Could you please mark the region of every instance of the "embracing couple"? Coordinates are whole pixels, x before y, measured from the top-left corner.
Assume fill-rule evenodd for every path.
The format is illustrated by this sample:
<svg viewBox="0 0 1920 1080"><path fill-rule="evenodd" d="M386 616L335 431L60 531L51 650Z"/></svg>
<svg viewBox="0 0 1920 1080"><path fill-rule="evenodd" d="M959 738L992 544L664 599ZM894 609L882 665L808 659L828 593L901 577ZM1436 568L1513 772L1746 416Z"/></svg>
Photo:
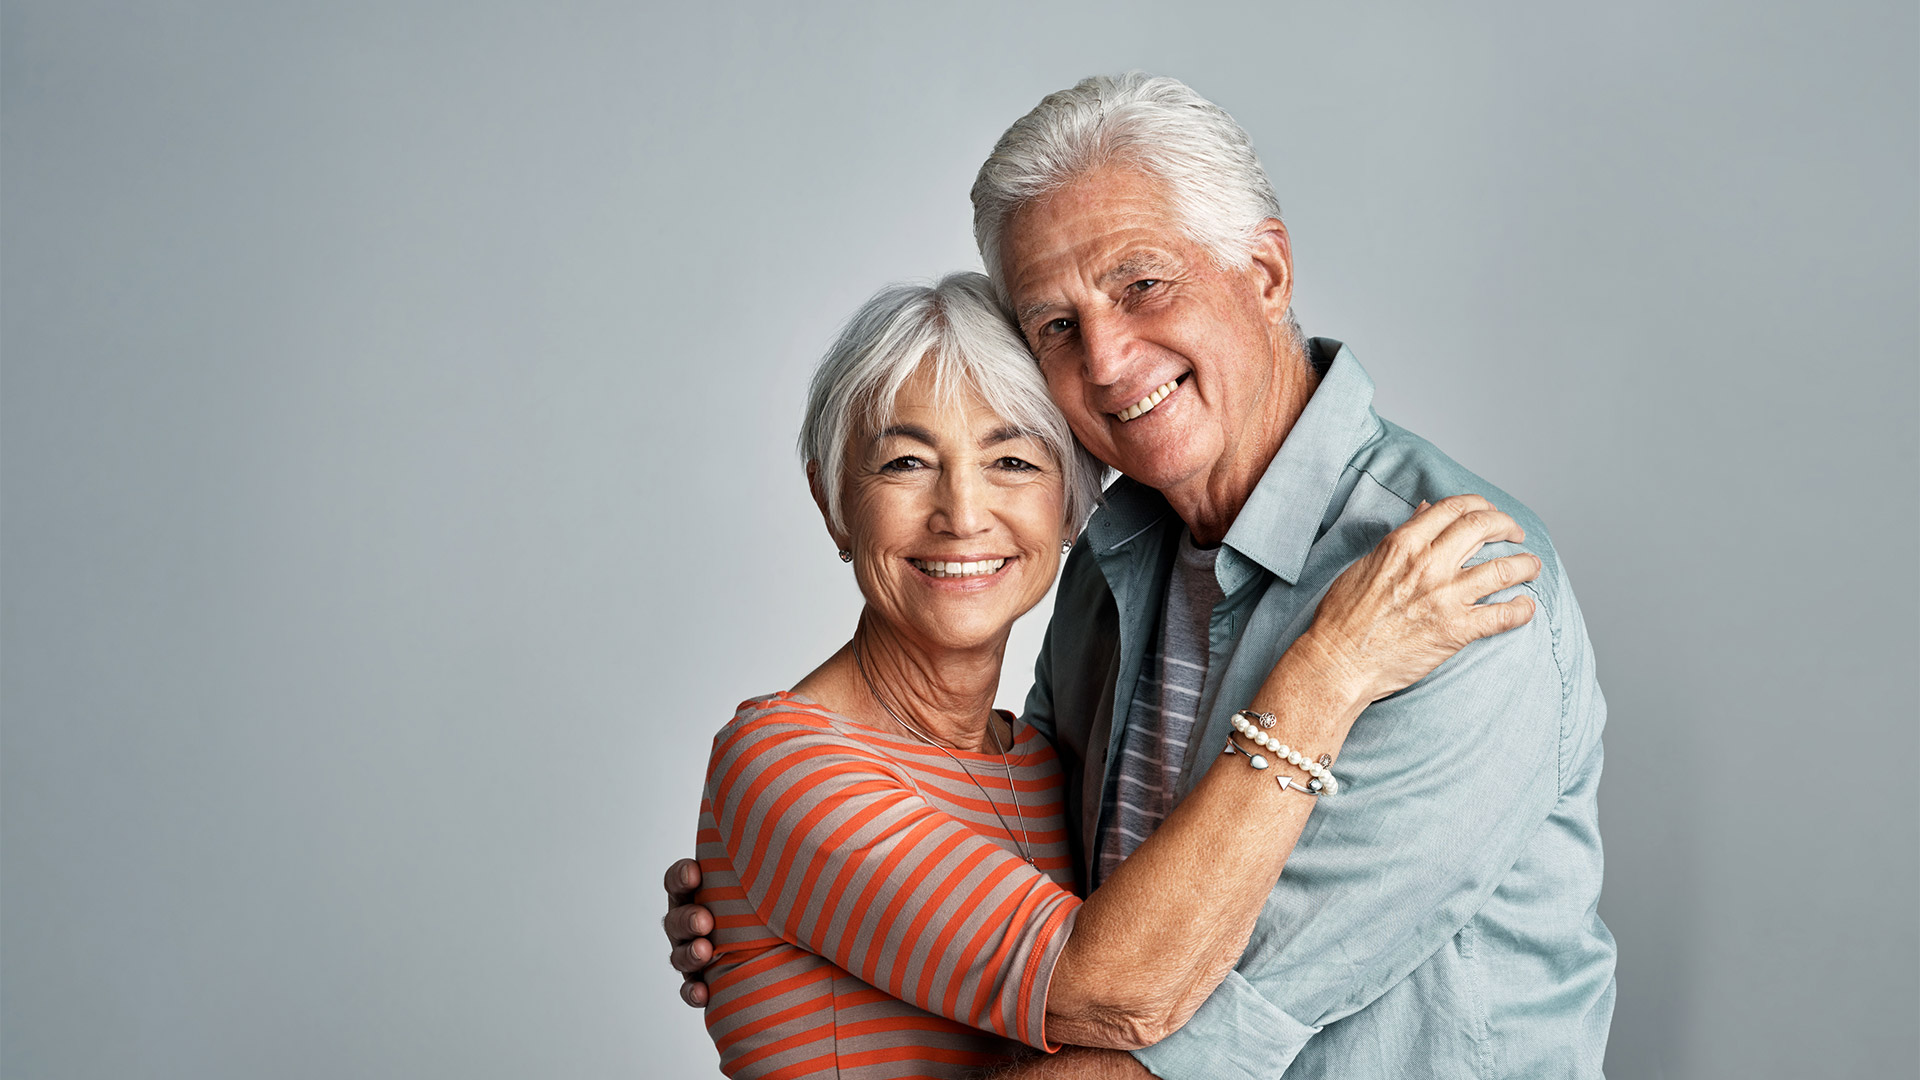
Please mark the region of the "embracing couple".
<svg viewBox="0 0 1920 1080"><path fill-rule="evenodd" d="M1005 132L972 187L976 237L987 272L883 291L854 315L814 375L800 439L814 501L866 604L849 641L791 689L748 700L715 739L701 811L697 859L670 868L668 932L728 1075L739 1077L1598 1077L1614 1000L1614 942L1595 910L1603 876L1596 799L1604 708L1580 611L1543 528L1522 505L1372 410L1372 381L1339 341L1303 337L1291 313L1292 253L1273 192L1244 130L1177 80L1132 74L1090 79L1048 97ZM1023 716L992 709L1008 630L1055 582L1059 593Z"/></svg>

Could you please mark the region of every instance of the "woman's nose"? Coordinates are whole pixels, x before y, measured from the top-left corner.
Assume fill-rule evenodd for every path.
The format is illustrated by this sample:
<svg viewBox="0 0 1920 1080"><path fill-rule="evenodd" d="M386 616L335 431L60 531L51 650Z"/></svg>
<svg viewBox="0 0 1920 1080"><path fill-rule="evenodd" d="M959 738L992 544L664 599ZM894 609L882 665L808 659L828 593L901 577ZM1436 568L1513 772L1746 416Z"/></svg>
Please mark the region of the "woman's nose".
<svg viewBox="0 0 1920 1080"><path fill-rule="evenodd" d="M970 470L949 470L936 488L936 503L930 524L938 532L961 537L977 535L990 527L990 494L984 481Z"/></svg>

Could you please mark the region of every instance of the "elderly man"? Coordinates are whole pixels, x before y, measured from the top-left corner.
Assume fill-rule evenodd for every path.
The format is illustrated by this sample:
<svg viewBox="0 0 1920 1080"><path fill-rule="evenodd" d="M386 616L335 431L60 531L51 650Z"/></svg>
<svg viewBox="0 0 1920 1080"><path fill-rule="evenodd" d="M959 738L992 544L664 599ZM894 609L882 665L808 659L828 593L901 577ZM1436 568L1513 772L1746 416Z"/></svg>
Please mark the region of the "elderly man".
<svg viewBox="0 0 1920 1080"><path fill-rule="evenodd" d="M1339 759L1341 788L1313 813L1235 971L1183 1028L1162 1033L1148 1017L1115 1021L1162 1038L1138 1051L1074 1050L1027 1064L1020 1076L1558 1077L1599 1075L1613 1004L1614 941L1596 912L1602 869L1596 800L1604 709L1580 612L1542 525L1519 503L1372 411L1372 382L1340 342L1302 337L1291 313L1291 247L1273 193L1243 129L1177 80L1133 75L1091 79L1049 96L1005 133L973 186L976 235L984 261L1079 440L1120 473L1065 567L1027 715L1053 737L1068 769L1088 881L1096 883L1147 836L1198 776L1277 657L1309 623L1327 586L1422 502L1481 491L1522 524L1543 571L1523 591L1538 609L1526 627L1473 645L1416 686L1372 705ZM684 906L669 917L678 966L695 967L700 952L683 944L702 914ZM1252 829L1220 843L1261 843Z"/></svg>

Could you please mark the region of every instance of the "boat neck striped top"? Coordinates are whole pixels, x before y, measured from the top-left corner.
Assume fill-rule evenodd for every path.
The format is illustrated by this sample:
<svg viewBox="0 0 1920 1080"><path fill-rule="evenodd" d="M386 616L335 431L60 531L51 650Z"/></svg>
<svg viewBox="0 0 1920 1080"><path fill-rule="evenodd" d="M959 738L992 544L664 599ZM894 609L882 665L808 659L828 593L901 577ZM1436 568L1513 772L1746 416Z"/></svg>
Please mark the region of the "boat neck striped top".
<svg viewBox="0 0 1920 1080"><path fill-rule="evenodd" d="M902 732L897 736L861 725L801 696L783 692L745 702L715 738L701 811L697 848L704 881L698 898L716 917L706 1022L728 1076L770 1080L821 1075L848 1078L956 1077L1020 1054L1018 1043L1047 1050L1044 1022L1047 987L1077 910L1058 759L1043 735L1018 722L1007 756L952 750L954 758ZM1031 867L1019 852L1023 841L1035 857Z"/></svg>

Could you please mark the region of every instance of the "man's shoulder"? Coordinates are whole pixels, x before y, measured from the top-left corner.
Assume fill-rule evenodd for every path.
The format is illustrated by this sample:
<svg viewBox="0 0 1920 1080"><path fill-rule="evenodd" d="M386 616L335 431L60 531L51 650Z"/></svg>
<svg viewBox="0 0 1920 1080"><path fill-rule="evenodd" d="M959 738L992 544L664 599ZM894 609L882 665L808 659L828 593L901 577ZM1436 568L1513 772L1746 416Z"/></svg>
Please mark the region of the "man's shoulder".
<svg viewBox="0 0 1920 1080"><path fill-rule="evenodd" d="M1487 498L1495 507L1513 518L1526 531L1525 543L1492 545L1482 553L1484 558L1527 550L1543 559L1541 583L1561 584L1563 573L1547 527L1529 506L1492 482L1459 464L1428 440L1383 418L1377 435L1355 454L1348 467L1358 473L1356 495L1362 484L1372 487L1376 498L1348 499L1348 510L1360 514L1382 513L1399 515L1386 523L1391 526L1405 520L1421 502L1436 502L1451 495L1476 494Z"/></svg>

